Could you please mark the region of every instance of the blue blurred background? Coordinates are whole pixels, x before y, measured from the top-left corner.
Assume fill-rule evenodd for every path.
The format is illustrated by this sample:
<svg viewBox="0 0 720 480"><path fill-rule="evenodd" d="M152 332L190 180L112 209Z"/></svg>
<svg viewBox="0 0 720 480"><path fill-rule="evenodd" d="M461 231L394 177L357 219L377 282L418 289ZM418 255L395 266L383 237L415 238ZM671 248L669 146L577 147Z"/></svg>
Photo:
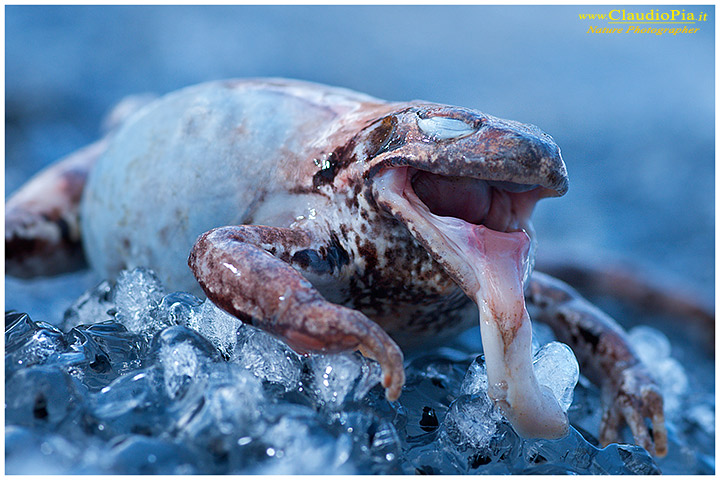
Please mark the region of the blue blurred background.
<svg viewBox="0 0 720 480"><path fill-rule="evenodd" d="M499 116L537 125L552 135L561 147L571 176L568 196L541 202L534 217L541 251L573 256L620 255L675 275L712 297L714 290L714 7L681 7L688 11L704 11L709 17L693 35L587 34L590 25L607 25L579 19L579 13L605 13L613 7L527 6L358 6L86 7L6 6L6 196L41 167L97 138L102 115L123 96L143 92L164 93L194 83L226 77L269 76L292 77L347 87L389 100L419 99L471 107ZM41 302L58 295L58 288L27 290L30 284L8 281L6 307L30 311L27 294ZM645 6L631 10L644 12L657 7Z"/></svg>

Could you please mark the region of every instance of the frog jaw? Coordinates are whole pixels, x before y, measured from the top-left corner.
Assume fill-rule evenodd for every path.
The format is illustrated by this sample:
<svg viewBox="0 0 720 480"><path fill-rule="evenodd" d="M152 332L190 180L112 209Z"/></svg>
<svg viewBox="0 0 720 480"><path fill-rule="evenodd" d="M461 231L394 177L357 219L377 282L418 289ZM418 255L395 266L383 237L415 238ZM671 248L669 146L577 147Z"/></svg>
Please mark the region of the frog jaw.
<svg viewBox="0 0 720 480"><path fill-rule="evenodd" d="M532 370L530 321L524 302L523 287L532 269L534 235L529 218L535 203L548 194L544 187L492 182L474 178L446 177L408 167L386 168L374 177L372 185L375 201L404 224L415 238L478 305L483 345L488 375L490 397L499 405L518 433L524 437L560 438L568 432L568 418L549 390L539 385Z"/></svg>

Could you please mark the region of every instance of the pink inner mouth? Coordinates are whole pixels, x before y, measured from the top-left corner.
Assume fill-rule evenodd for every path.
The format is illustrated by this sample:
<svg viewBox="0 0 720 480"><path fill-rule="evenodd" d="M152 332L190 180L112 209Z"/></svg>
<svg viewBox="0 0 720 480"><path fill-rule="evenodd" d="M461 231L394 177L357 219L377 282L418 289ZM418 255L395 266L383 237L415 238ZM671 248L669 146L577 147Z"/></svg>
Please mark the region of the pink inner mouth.
<svg viewBox="0 0 720 480"><path fill-rule="evenodd" d="M500 232L514 231L522 228L520 224L528 219L536 203L542 195L541 190L537 185L528 185L505 182L488 181L474 178L445 176L408 168L407 173L413 193L435 216L454 217L475 225L484 225L490 229Z"/></svg>
<svg viewBox="0 0 720 480"><path fill-rule="evenodd" d="M567 432L567 418L550 392L538 384L532 368L530 320L524 302L523 287L532 268L532 229L529 218L535 203L544 195L541 187L458 177L447 177L405 167L387 169L375 177L374 190L376 201L405 223L409 230L454 279L467 295L477 303L490 388L488 393L502 409L517 431L525 437L559 438Z"/></svg>

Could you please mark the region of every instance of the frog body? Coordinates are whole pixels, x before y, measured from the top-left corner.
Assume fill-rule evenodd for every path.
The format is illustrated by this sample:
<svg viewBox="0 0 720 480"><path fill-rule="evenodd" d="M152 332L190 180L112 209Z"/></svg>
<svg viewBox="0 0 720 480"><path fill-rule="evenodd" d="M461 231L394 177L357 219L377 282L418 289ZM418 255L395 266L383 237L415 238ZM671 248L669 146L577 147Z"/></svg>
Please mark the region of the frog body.
<svg viewBox="0 0 720 480"><path fill-rule="evenodd" d="M521 436L559 438L567 432L568 422L553 396L535 380L530 357L530 320L525 307L525 294L550 308L567 305L578 298L551 281L531 279L535 245L530 216L537 200L565 194L569 180L559 149L551 137L533 126L500 119L475 110L426 102L387 102L344 89L277 78L213 82L184 89L144 105L96 144L41 174L6 204L6 248L10 253L10 270L29 273L80 244L91 266L107 278L134 266L149 266L173 289L204 292L220 308L279 337L298 351L341 351L357 349L380 362L387 398L397 399L404 383L402 348L440 341L480 321L493 398ZM642 436L642 416L652 416L659 453L663 453L662 401L638 391L640 419L632 418L633 430L647 448L655 448L648 435ZM602 317L596 339L608 334L602 361L634 358L615 326ZM557 312L557 329L587 324L587 308L577 317ZM45 203L36 201L38 190L55 192ZM69 180L80 172L88 179L77 186ZM617 422L607 428L606 441L617 434ZM581 350L595 352L597 345L582 345ZM48 204L63 206L49 212Z"/></svg>

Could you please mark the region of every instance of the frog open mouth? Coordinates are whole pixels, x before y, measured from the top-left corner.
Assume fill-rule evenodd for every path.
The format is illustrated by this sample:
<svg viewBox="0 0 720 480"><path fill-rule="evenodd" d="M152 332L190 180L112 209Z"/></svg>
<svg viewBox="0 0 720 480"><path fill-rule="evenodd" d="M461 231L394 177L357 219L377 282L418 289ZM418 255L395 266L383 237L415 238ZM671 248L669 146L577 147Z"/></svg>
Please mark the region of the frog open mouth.
<svg viewBox="0 0 720 480"><path fill-rule="evenodd" d="M546 187L478 178L445 176L406 166L385 168L373 178L373 194L376 202L403 223L413 235L477 305L480 313L480 324L489 384L488 394L499 405L518 433L525 437L560 438L569 430L567 417L549 390L538 384L532 369L530 320L524 302L523 287L531 272L534 253L534 235L529 217L537 200L556 193Z"/></svg>

